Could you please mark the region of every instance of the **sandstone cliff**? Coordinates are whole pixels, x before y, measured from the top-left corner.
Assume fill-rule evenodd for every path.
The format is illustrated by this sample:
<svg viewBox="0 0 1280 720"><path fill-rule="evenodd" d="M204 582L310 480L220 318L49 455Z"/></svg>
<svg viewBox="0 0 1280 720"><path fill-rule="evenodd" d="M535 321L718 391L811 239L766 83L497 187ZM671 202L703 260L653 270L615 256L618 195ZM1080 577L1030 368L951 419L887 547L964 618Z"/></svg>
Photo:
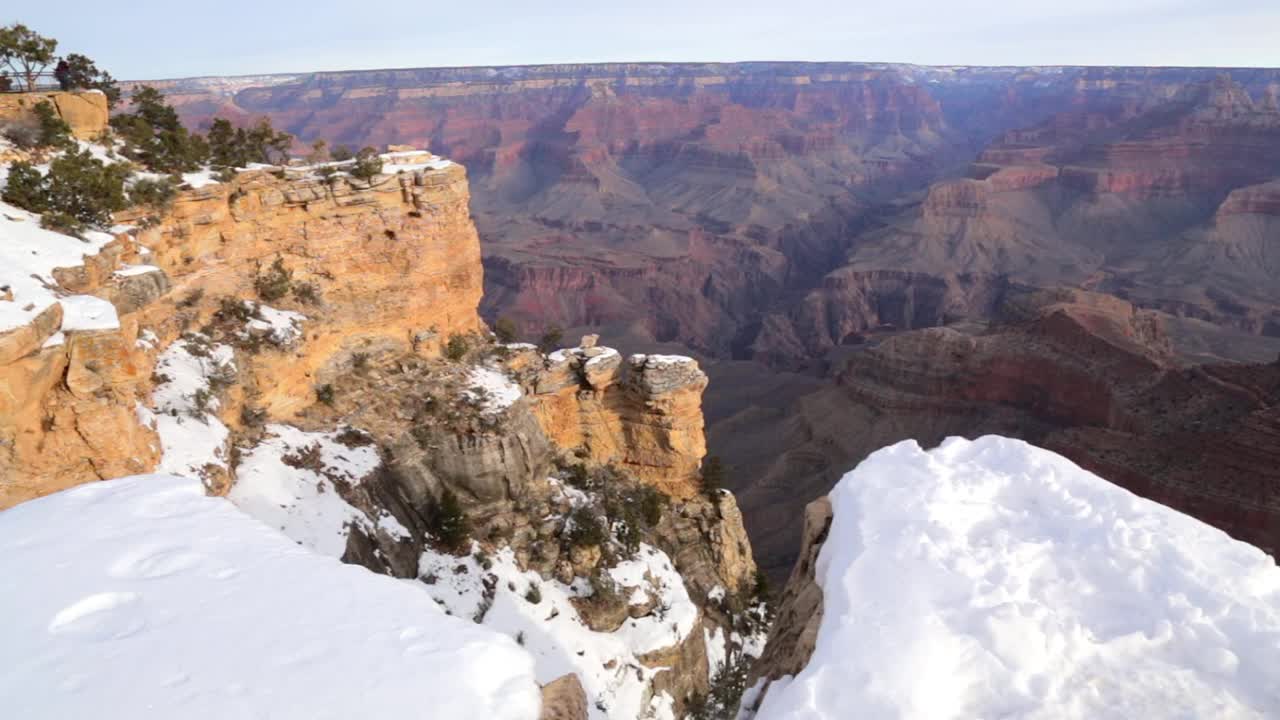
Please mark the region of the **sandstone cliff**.
<svg viewBox="0 0 1280 720"><path fill-rule="evenodd" d="M33 110L34 106L42 102L50 102L61 119L68 123L74 137L84 140L94 140L107 129L109 112L107 98L101 91L49 91L0 94L0 123L34 124L36 119Z"/></svg>

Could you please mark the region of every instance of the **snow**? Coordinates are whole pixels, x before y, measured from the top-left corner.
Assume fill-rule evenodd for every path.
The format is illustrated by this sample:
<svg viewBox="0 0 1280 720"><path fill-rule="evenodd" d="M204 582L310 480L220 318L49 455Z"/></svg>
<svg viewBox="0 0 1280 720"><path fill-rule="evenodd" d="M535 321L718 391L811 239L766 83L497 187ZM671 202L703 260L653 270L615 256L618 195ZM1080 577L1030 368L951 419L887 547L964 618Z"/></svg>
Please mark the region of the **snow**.
<svg viewBox="0 0 1280 720"><path fill-rule="evenodd" d="M115 271L114 275L118 277L127 277L157 272L161 272L161 268L150 265L126 265Z"/></svg>
<svg viewBox="0 0 1280 720"><path fill-rule="evenodd" d="M650 370L665 369L696 363L696 359L686 356L651 354L634 354L628 357L629 364L634 368Z"/></svg>
<svg viewBox="0 0 1280 720"><path fill-rule="evenodd" d="M181 176L184 183L192 188L196 189L210 185L219 184L219 181L214 177L215 171L208 169L197 172L185 173Z"/></svg>
<svg viewBox="0 0 1280 720"><path fill-rule="evenodd" d="M210 345L204 336L196 334L172 343L157 359L154 375L161 379L154 387L151 399L155 412L140 406L138 410L139 421L154 428L159 436L162 448L162 457L157 469L161 472L190 477L205 477L208 466L227 470L227 445L230 433L226 426L210 411L218 409L219 401L210 394L210 377L235 372L234 350L228 345ZM202 412L197 403L197 395L206 394L206 409ZM155 342L153 332L147 342Z"/></svg>
<svg viewBox="0 0 1280 720"><path fill-rule="evenodd" d="M1119 488L1052 453L1015 440L987 437L974 441L953 438L929 453L910 440L877 452L844 477L830 495L835 516L815 569L825 608L812 660L790 684L768 689L758 719L811 720L842 717L877 718L1252 718L1275 717L1280 710L1280 570L1266 554L1198 521Z"/></svg>
<svg viewBox="0 0 1280 720"><path fill-rule="evenodd" d="M82 266L84 255L94 255L114 239L110 234L96 231L86 231L84 240L41 228L39 216L0 201L0 298L6 297L6 290L12 293L12 300L0 299L0 333L27 325L58 300L52 271L56 268Z"/></svg>
<svg viewBox="0 0 1280 720"><path fill-rule="evenodd" d="M237 470L237 479L227 498L248 514L322 555L339 558L345 553L350 525L357 525L368 530L378 526L396 537L408 538L409 532L390 515L375 520L349 503L339 493L338 484L354 487L378 468L381 462L374 444L349 448L336 441L337 433L306 432L291 426L274 424L265 428L265 440L243 455ZM313 446L319 449L320 470L296 467L285 462L287 457Z"/></svg>
<svg viewBox="0 0 1280 720"><path fill-rule="evenodd" d="M693 629L698 620L699 610L690 599L682 579L665 553L642 542L635 558L622 561L608 572L621 588L656 589L658 594L658 606L663 611L638 618L629 618L614 633L638 654L646 654L674 646L683 640Z"/></svg>
<svg viewBox="0 0 1280 720"><path fill-rule="evenodd" d="M468 400L479 404L483 414L494 415L500 413L508 408L521 398L523 394L519 386L510 377L500 370L487 367L477 366L468 370L467 381L471 387L463 392Z"/></svg>
<svg viewBox="0 0 1280 720"><path fill-rule="evenodd" d="M108 718L211 720L257 717L284 720L351 717L392 718L405 716L406 708L423 708L430 717L535 720L541 705L531 658L508 637L441 613L427 596L411 585L317 555L241 513L225 499L206 496L199 481L155 475L91 483L0 512L0 573L21 585L0 594L0 617L4 618L4 642L0 643L0 692L7 716L18 718Z"/></svg>
<svg viewBox="0 0 1280 720"><path fill-rule="evenodd" d="M91 295L73 295L59 299L63 312L61 330L66 331L88 331L118 329L120 325L116 309L111 302Z"/></svg>
<svg viewBox="0 0 1280 720"><path fill-rule="evenodd" d="M419 586L451 615L480 621L483 625L519 639L534 659L537 680L544 684L570 672L577 673L587 693L590 720L675 720L670 712L670 699L650 698L653 677L663 669L645 667L638 658L648 643L632 644L645 635L625 626L613 632L596 632L587 627L570 599L590 596L589 584L579 579L571 586L518 568L511 548L504 548L487 557L488 570L475 554L460 558L428 549L419 559ZM663 568L672 566L668 557L660 551L642 544L639 559L620 573L630 581L640 582L676 605L684 590L654 588L644 574L646 569L665 579L670 577ZM674 618L683 611L677 608L667 613L665 623L683 624ZM487 596L483 580L492 574L492 590ZM529 587L537 587L537 603L530 602ZM666 648L679 640L668 630ZM655 612L649 619L654 624L661 622Z"/></svg>
<svg viewBox="0 0 1280 720"><path fill-rule="evenodd" d="M61 346L65 344L65 333L60 331L53 334L42 343L42 349L44 349Z"/></svg>
<svg viewBox="0 0 1280 720"><path fill-rule="evenodd" d="M712 682L718 672L726 666L728 655L723 629L718 627L713 631L704 628L704 645L708 663L708 680Z"/></svg>
<svg viewBox="0 0 1280 720"><path fill-rule="evenodd" d="M278 309L249 301L244 301L244 304L255 316L246 322L246 328L263 334L274 344L278 346L287 346L292 344L300 338L302 334L301 323L308 318L304 315L297 312Z"/></svg>

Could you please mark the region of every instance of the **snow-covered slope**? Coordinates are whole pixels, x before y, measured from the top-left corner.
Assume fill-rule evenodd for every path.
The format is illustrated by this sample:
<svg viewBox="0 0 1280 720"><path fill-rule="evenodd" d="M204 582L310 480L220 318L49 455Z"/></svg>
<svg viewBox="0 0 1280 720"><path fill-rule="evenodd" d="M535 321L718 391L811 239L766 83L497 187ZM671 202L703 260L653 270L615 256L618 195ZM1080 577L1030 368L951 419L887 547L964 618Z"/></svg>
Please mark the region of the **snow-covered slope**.
<svg viewBox="0 0 1280 720"><path fill-rule="evenodd" d="M257 718L287 719L432 717L531 720L538 716L540 701L531 657L511 639L462 619L448 617L418 587L313 553L205 491L199 480L159 476L141 476L85 485L0 512L0 575L7 579L1 593L0 694L7 718Z"/></svg>
<svg viewBox="0 0 1280 720"><path fill-rule="evenodd" d="M987 436L974 442L953 438L929 453L910 440L877 452L844 477L831 494L834 517L815 570L824 598L824 613L812 658L796 678L774 682L756 716L758 720L1009 718L1280 718L1280 570L1264 553L1200 522L1114 486L1057 455L1019 441Z"/></svg>

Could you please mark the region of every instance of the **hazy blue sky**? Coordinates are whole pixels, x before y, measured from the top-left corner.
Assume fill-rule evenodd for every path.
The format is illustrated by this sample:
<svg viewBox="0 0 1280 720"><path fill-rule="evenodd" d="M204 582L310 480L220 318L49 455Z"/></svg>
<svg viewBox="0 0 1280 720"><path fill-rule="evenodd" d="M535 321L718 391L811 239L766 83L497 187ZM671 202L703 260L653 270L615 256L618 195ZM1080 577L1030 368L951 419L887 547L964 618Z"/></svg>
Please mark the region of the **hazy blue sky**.
<svg viewBox="0 0 1280 720"><path fill-rule="evenodd" d="M392 67L619 61L853 60L953 64L1088 64L1280 66L1280 0L798 0L650 0L646 2L465 0L402 2L227 0L188 2L169 0L55 0L15 2L0 14L0 23L20 20L61 40L60 51L86 53L122 79Z"/></svg>

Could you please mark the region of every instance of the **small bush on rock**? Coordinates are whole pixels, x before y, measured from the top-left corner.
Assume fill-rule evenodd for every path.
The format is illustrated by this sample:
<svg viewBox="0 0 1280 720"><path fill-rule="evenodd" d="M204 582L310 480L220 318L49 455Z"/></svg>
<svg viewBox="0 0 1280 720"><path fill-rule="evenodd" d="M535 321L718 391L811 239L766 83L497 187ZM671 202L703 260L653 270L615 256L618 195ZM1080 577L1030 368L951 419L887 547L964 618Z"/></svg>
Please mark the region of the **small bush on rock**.
<svg viewBox="0 0 1280 720"><path fill-rule="evenodd" d="M292 271L285 267L282 258L277 257L267 271L258 275L255 279L255 289L260 298L269 302L278 300L288 295L292 287Z"/></svg>
<svg viewBox="0 0 1280 720"><path fill-rule="evenodd" d="M371 180L383 172L383 162L373 147L365 147L357 153L354 164L349 172L355 178L367 181Z"/></svg>
<svg viewBox="0 0 1280 720"><path fill-rule="evenodd" d="M446 344L444 352L445 357L450 360L456 362L461 361L466 355L469 349L469 343L465 335L455 333L450 336Z"/></svg>

